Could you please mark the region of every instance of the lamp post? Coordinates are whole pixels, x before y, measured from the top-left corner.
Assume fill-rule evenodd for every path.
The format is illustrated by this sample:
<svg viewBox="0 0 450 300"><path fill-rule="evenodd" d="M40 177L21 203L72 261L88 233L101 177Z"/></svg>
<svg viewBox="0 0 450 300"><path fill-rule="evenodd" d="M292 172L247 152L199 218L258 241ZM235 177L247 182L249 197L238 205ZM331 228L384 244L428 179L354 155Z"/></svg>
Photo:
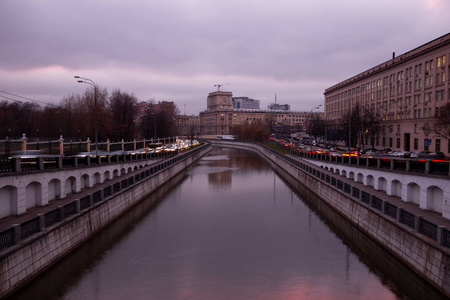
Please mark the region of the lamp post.
<svg viewBox="0 0 450 300"><path fill-rule="evenodd" d="M75 79L80 79L76 81L79 83L83 83L91 85L94 87L94 116L95 144L95 154L97 157L98 153L98 140L97 121L97 90L95 82L90 79L78 76L74 76Z"/></svg>
<svg viewBox="0 0 450 300"><path fill-rule="evenodd" d="M313 134L313 121L312 123L313 115L312 117L313 112L315 109L319 109L322 105L321 103L320 105L316 106L311 109L310 116L310 118L311 138ZM310 144L311 148L311 154L312 152L312 140Z"/></svg>

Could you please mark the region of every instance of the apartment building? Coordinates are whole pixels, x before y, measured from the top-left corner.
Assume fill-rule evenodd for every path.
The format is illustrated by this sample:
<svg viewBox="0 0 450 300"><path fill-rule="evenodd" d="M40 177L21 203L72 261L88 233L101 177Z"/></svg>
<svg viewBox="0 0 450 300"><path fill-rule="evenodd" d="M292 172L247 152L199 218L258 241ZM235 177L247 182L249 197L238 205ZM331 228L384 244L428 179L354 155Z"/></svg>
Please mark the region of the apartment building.
<svg viewBox="0 0 450 300"><path fill-rule="evenodd" d="M193 134L196 138L200 133L200 118L199 116L191 115L192 116L184 115L178 115L176 116L177 124L177 131L179 136L184 136L189 137Z"/></svg>
<svg viewBox="0 0 450 300"><path fill-rule="evenodd" d="M246 97L232 97L232 101L234 109L255 109L259 110L260 108L260 100L257 100Z"/></svg>
<svg viewBox="0 0 450 300"><path fill-rule="evenodd" d="M361 108L372 109L382 116L381 131L375 139L375 147L389 147L396 150L417 151L440 151L450 156L450 145L449 141L432 130L435 119L444 105L450 101L449 71L450 43L450 33L429 42L397 57L393 54L392 59L345 80L325 90L324 96L325 119L330 120L337 120L358 104Z"/></svg>

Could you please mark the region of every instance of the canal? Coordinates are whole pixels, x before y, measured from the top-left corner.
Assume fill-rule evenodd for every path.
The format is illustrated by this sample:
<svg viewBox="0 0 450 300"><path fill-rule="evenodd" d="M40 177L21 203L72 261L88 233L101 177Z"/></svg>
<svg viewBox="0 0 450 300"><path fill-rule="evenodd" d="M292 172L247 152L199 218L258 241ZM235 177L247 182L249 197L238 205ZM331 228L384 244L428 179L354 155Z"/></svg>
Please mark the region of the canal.
<svg viewBox="0 0 450 300"><path fill-rule="evenodd" d="M24 288L14 299L245 299L437 299L444 298L388 253L342 220L338 221L341 231L316 211L256 154L241 150L214 148L210 154L131 210L117 221Z"/></svg>

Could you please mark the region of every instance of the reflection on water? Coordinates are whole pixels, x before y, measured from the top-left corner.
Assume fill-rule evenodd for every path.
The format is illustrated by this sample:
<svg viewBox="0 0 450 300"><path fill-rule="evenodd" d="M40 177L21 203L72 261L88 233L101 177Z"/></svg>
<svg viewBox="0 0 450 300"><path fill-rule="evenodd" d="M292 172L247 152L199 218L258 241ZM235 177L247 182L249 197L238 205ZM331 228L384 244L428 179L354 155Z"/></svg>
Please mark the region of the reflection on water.
<svg viewBox="0 0 450 300"><path fill-rule="evenodd" d="M66 271L57 268L41 277L41 283L59 278L59 288L53 287L42 299L156 299L423 299L422 294L414 294L397 282L399 277L414 278L404 272L396 273L391 268L387 274L383 271L388 266L380 266L377 261L387 261L375 257L383 252L365 238L347 228L345 234L340 233L309 208L307 204L265 163L256 155L249 152L225 149L216 149L178 179L179 183L175 188L165 189L161 204L151 212L142 205L129 213L136 214L135 221L127 217L93 239L101 243L89 243L88 251L77 254L64 261ZM370 248L355 246L359 241ZM42 288L43 284L35 284L35 289ZM29 287L30 296L33 292L33 287Z"/></svg>

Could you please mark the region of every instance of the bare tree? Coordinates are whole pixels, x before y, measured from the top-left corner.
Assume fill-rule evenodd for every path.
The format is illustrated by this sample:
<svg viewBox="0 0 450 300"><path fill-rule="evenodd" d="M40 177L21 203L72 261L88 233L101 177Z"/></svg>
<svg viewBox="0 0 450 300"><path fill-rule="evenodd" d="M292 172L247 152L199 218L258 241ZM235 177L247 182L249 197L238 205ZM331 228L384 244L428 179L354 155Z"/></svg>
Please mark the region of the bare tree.
<svg viewBox="0 0 450 300"><path fill-rule="evenodd" d="M427 128L424 128L424 130L429 130L430 132L434 132L435 134L448 140L450 140L450 103L446 104L440 108L439 113L436 114L435 119L431 126Z"/></svg>
<svg viewBox="0 0 450 300"><path fill-rule="evenodd" d="M364 141L366 137L370 137L370 142L371 148L374 148L375 144L375 138L378 134L380 132L381 128L382 117L379 111L375 110L375 108L371 107L366 109L365 108L362 120L363 129L362 134L362 141Z"/></svg>
<svg viewBox="0 0 450 300"><path fill-rule="evenodd" d="M110 116L110 120L112 121L108 134L109 138L116 140L122 139L127 140L131 140L135 138L136 131L135 124L137 116L137 99L134 95L125 93L120 91L119 89L113 91L109 98L108 105L108 112Z"/></svg>
<svg viewBox="0 0 450 300"><path fill-rule="evenodd" d="M342 115L339 122L341 130L341 135L339 139L344 139L349 147L356 146L359 138L360 139L363 128L363 121L360 106L358 102L353 108Z"/></svg>

